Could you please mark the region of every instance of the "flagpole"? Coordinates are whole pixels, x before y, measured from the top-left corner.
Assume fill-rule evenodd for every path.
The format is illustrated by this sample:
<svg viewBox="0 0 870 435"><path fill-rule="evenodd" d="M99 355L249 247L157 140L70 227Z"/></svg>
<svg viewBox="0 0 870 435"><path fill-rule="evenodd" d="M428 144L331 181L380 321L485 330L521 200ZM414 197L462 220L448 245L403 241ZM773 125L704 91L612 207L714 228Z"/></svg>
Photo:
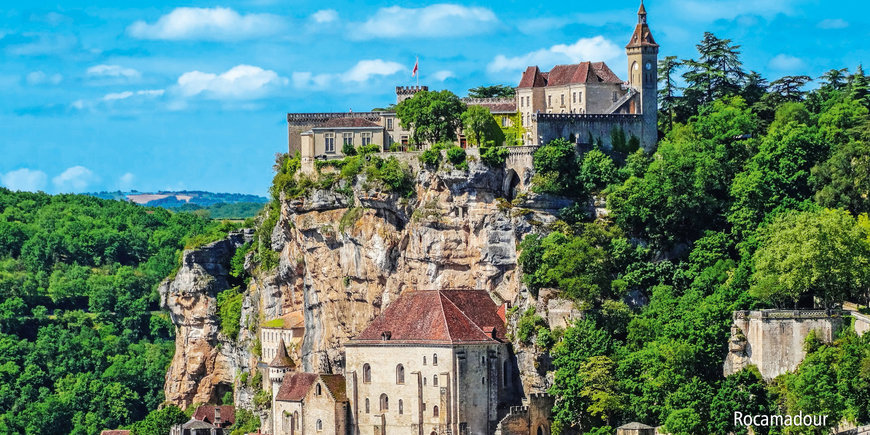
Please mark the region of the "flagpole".
<svg viewBox="0 0 870 435"><path fill-rule="evenodd" d="M419 89L419 70L418 68L416 75L416 84ZM419 69L419 56L417 56L415 66L416 64Z"/></svg>

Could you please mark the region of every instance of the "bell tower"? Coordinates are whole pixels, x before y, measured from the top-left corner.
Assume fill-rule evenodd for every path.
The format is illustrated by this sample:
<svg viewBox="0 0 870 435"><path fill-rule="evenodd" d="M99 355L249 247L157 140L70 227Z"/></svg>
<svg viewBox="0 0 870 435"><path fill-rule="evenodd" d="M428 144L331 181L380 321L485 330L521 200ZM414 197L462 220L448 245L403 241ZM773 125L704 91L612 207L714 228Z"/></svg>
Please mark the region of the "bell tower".
<svg viewBox="0 0 870 435"><path fill-rule="evenodd" d="M628 60L628 82L632 89L637 93L633 112L643 116L644 124L642 144L645 149L650 149L656 143L658 135L657 130L657 58L659 46L654 39L647 23L647 13L642 0L638 12L638 21L630 40L626 47L626 52Z"/></svg>

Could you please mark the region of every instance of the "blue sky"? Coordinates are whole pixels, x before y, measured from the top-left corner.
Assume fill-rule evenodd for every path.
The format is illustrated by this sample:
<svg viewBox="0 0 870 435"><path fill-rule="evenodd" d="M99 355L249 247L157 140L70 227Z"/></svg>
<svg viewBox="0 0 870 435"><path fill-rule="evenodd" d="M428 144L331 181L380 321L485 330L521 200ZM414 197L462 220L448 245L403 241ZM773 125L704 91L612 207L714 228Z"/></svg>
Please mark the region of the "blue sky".
<svg viewBox="0 0 870 435"><path fill-rule="evenodd" d="M0 15L0 184L14 189L71 192L124 189L189 189L266 194L275 152L286 151L286 111L362 111L394 102L394 86L415 84L409 75L416 55L420 57L420 83L464 95L469 87L488 84L516 84L525 65L537 64L543 68L581 60L606 61L619 76L625 78L624 47L636 21L637 1L579 2L537 2L521 1L444 3L375 1L349 2L254 0L125 2L102 0L82 0L14 2L3 0ZM826 2L818 0L648 0L648 20L663 55L690 57L705 30L741 44L745 66L771 79L790 74L818 75L831 68L850 67L870 61L870 28L863 3L855 1Z"/></svg>

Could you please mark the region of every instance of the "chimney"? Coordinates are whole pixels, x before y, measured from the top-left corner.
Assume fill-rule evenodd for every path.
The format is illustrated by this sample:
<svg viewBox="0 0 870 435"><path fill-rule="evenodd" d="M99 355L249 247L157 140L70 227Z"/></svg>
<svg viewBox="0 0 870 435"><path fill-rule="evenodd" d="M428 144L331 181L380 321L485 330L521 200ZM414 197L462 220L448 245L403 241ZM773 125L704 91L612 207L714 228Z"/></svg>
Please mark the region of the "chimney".
<svg viewBox="0 0 870 435"><path fill-rule="evenodd" d="M221 425L221 411L220 406L215 406L214 409L214 425L219 426Z"/></svg>

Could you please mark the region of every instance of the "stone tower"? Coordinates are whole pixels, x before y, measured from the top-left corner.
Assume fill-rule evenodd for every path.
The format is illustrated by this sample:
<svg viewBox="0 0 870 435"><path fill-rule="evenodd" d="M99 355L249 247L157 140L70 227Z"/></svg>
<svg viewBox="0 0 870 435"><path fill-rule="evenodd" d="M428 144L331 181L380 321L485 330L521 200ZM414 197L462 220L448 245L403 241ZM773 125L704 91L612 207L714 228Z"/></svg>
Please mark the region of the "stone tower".
<svg viewBox="0 0 870 435"><path fill-rule="evenodd" d="M272 388L272 394L273 402L275 398L286 374L295 370L296 365L288 354L283 337L279 342L276 354L272 361L269 364L269 377Z"/></svg>
<svg viewBox="0 0 870 435"><path fill-rule="evenodd" d="M657 139L657 58L659 46L654 39L647 23L647 14L642 0L638 13L638 22L626 48L626 52L628 59L628 80L631 87L637 94L632 105L632 112L642 114L644 122L642 142L645 148L656 143Z"/></svg>

